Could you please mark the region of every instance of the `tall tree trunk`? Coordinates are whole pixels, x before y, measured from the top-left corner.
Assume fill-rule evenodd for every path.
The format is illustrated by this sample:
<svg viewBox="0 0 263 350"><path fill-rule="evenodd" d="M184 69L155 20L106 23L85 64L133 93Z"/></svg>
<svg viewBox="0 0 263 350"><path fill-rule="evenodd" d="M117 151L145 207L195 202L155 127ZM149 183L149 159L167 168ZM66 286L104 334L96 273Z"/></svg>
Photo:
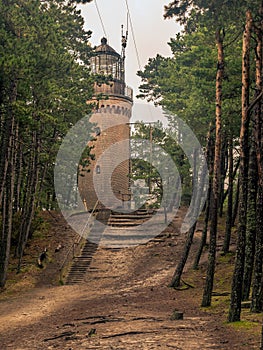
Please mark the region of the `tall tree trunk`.
<svg viewBox="0 0 263 350"><path fill-rule="evenodd" d="M18 145L17 155L15 168L16 173L16 177L14 193L14 211L17 212L21 210L21 188L23 169L23 156L22 149L21 145Z"/></svg>
<svg viewBox="0 0 263 350"><path fill-rule="evenodd" d="M8 174L5 181L5 185L2 197L2 233L0 249L0 287L4 287L5 285L9 260L11 243L12 225L13 208L14 188L14 137L10 134L10 152L8 152L8 158L7 162L8 164L7 168Z"/></svg>
<svg viewBox="0 0 263 350"><path fill-rule="evenodd" d="M39 155L39 136L37 132L33 131L32 139L33 147L33 151L31 159L31 168L26 196L25 204L22 211L20 230L19 237L19 242L17 248L17 253L19 260L17 270L20 271L22 259L25 247L28 240L29 235L31 226L35 211L36 194L37 190L39 173L39 167L38 163Z"/></svg>
<svg viewBox="0 0 263 350"><path fill-rule="evenodd" d="M210 125L207 137L207 141L206 156L207 162L209 165L209 184L206 203L205 212L204 226L202 232L202 234L198 250L194 260L193 269L198 269L199 264L203 250L205 246L207 243L207 234L208 226L210 215L210 208L212 187L213 165L213 164L214 141L212 135L212 129L211 125Z"/></svg>
<svg viewBox="0 0 263 350"><path fill-rule="evenodd" d="M226 197L224 195L224 188L225 182L228 166L228 161L227 146L227 142L225 134L224 136L223 134L222 141L224 140L224 141L222 145L221 156L221 162L220 171L221 177L220 175L220 180L219 189L220 187L219 194L219 217L221 217L223 216L223 212L224 202Z"/></svg>
<svg viewBox="0 0 263 350"><path fill-rule="evenodd" d="M204 248L207 243L207 233L209 220L210 212L210 207L209 203L211 198L211 183L209 183L208 193L207 200L207 204L205 210L205 215L204 226L202 232L202 234L198 250L194 261L193 268L194 270L198 269L199 264L202 254Z"/></svg>
<svg viewBox="0 0 263 350"><path fill-rule="evenodd" d="M238 158L234 168L232 176L233 180L233 182L235 178L239 168L240 159ZM227 189L224 193L224 202L227 197L229 192L229 185ZM233 160L234 162L234 159Z"/></svg>
<svg viewBox="0 0 263 350"><path fill-rule="evenodd" d="M262 110L262 89L263 85L262 74L262 65L263 59L262 55L263 43L263 1L261 1L261 6L259 12L261 21L260 26L255 28L257 36L256 61L256 100L257 102L255 110L255 120L254 135L256 142L257 168L258 168L258 182L257 205L256 237L256 247L254 271L254 276L252 294L251 311L256 312L261 312L263 307L263 295L262 286L263 278L262 274L263 254L263 164L262 135L263 131Z"/></svg>
<svg viewBox="0 0 263 350"><path fill-rule="evenodd" d="M2 223L2 230L3 230L1 242L0 257L0 288L4 287L6 282L7 272L9 260L10 252L11 239L12 227L12 208L10 205L10 191L11 187L10 178L8 178L2 197L3 201L2 206L3 206Z"/></svg>
<svg viewBox="0 0 263 350"><path fill-rule="evenodd" d="M8 168L9 175L6 180L6 185L4 190L3 201L3 211L4 211L2 227L3 229L0 252L0 286L2 289L5 285L6 280L9 261L11 242L12 226L12 215L13 193L13 186L14 172L13 165L10 161Z"/></svg>
<svg viewBox="0 0 263 350"><path fill-rule="evenodd" d="M221 133L222 125L221 121L222 113L222 86L224 74L224 51L223 46L224 36L219 29L216 34L216 39L218 55L218 66L216 80L216 133L215 146L214 167L214 171L212 193L213 200L212 205L211 215L210 236L209 255L208 260L207 272L203 295L202 304L200 304L204 307L212 305L211 304L214 277L216 254L217 232L218 208L218 201L220 178L220 171L221 139Z"/></svg>
<svg viewBox="0 0 263 350"><path fill-rule="evenodd" d="M232 223L232 227L236 226L235 225L236 220L238 212L239 206L239 202L240 186L240 177L238 173L238 178L237 182L236 189L235 197L233 210Z"/></svg>
<svg viewBox="0 0 263 350"><path fill-rule="evenodd" d="M233 159L233 139L232 132L229 138L229 153L228 158L229 156L229 160L228 187L228 199L227 212L226 227L224 239L223 248L222 250L224 254L227 254L229 251L230 242L231 238L232 221L233 203L233 183L234 179L233 174L233 168L234 164Z"/></svg>
<svg viewBox="0 0 263 350"><path fill-rule="evenodd" d="M263 320L262 323L261 336L260 350L263 350Z"/></svg>
<svg viewBox="0 0 263 350"><path fill-rule="evenodd" d="M246 238L245 255L244 278L243 283L243 287L242 300L248 300L249 298L253 270L255 249L256 233L256 212L257 190L257 178L258 180L257 172L257 168L255 167L256 161L256 156L255 143L252 137L252 142L250 150L249 168L248 175L248 194L247 217Z"/></svg>
<svg viewBox="0 0 263 350"><path fill-rule="evenodd" d="M252 289L251 312L260 312L263 310L262 289L262 274L263 252L263 235L262 231L263 223L263 199L262 186L259 186L258 190L257 203L257 216L256 239L255 263L254 268L254 277L253 282Z"/></svg>
<svg viewBox="0 0 263 350"><path fill-rule="evenodd" d="M196 226L196 221L193 226L189 230L186 241L184 247L183 253L171 281L170 286L174 288L179 286L180 284L182 274L189 255L190 250L193 240L195 230ZM193 215L195 216L198 211L200 206L201 196L201 192L203 188L205 175L204 176L205 167L198 169L196 168L196 164L195 162L193 173L193 187L194 191L196 191L193 195L195 201L193 207ZM194 152L194 160L198 158L196 150ZM200 173L197 173L199 169Z"/></svg>
<svg viewBox="0 0 263 350"><path fill-rule="evenodd" d="M36 206L37 208L40 207L43 209L43 208L48 209L48 198L47 196L43 198L42 194L44 186L44 183L46 179L46 176L48 168L48 162L45 163L45 164L39 172L39 176L40 180L39 185L37 198L36 202Z"/></svg>
<svg viewBox="0 0 263 350"><path fill-rule="evenodd" d="M6 115L4 119L2 127L1 144L0 172L0 204L2 201L2 196L5 188L5 184L7 176L9 163L8 162L12 149L11 145L13 141L12 137L14 130L15 119L13 111L13 104L17 98L17 86L18 82L15 71L12 76L14 77L10 83L8 94L8 100L4 101L6 110Z"/></svg>
<svg viewBox="0 0 263 350"><path fill-rule="evenodd" d="M8 170L8 154L10 151L10 146L11 138L10 136L13 131L14 124L14 120L13 115L11 115L12 111L10 111L7 115L4 121L3 125L1 141L1 148L0 169L0 202L2 202L2 198L5 187Z"/></svg>
<svg viewBox="0 0 263 350"><path fill-rule="evenodd" d="M15 78L10 85L10 93L9 100L7 103L7 115L4 124L4 129L3 136L4 140L3 144L5 149L2 149L1 166L1 172L0 177L2 181L0 191L0 202L2 205L2 231L0 249L0 286L1 288L5 286L10 253L12 226L12 212L14 189L14 170L15 140L14 136L15 124L15 117L13 111L13 103L15 102L17 95L17 81ZM8 172L9 176L6 176Z"/></svg>
<svg viewBox="0 0 263 350"><path fill-rule="evenodd" d="M193 240L195 230L196 226L196 221L193 226L190 229L188 233L187 238L185 243L183 252L180 260L178 264L169 286L174 288L179 287L181 281L181 277L186 263L189 255L190 250Z"/></svg>
<svg viewBox="0 0 263 350"><path fill-rule="evenodd" d="M250 117L249 108L249 98L250 76L250 44L252 28L253 24L251 12L249 9L246 13L246 24L243 37L243 47L242 52L243 56L242 63L242 117L240 135L240 195L239 212L238 235L236 254L235 265L232 282L231 299L228 320L230 322L240 321L242 294L245 255L246 231L247 198L247 184L248 170L249 148L248 142L249 130L249 121Z"/></svg>

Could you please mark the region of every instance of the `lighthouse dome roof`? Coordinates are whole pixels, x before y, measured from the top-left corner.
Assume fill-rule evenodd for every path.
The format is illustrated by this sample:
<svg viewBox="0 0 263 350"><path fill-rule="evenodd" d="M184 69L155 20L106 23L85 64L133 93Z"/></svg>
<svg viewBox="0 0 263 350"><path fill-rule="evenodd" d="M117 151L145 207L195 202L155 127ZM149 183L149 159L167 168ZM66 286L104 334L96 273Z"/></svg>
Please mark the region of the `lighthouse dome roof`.
<svg viewBox="0 0 263 350"><path fill-rule="evenodd" d="M101 46L100 44L97 48L96 46L95 52L98 53L108 53L116 55L119 55L112 47L107 44L107 40L104 36L101 40Z"/></svg>

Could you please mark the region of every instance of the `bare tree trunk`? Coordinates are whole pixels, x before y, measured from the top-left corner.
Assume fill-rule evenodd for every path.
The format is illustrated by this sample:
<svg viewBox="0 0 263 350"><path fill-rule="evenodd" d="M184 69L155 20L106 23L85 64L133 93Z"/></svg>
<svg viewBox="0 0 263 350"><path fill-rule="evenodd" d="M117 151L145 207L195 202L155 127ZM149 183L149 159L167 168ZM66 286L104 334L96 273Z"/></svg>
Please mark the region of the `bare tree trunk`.
<svg viewBox="0 0 263 350"><path fill-rule="evenodd" d="M212 305L211 304L214 277L216 254L217 234L218 206L218 201L220 178L220 172L221 140L222 125L221 121L222 113L222 86L224 74L224 51L223 46L224 36L219 29L216 34L216 39L218 55L218 66L216 80L216 129L215 148L214 167L214 171L212 193L213 200L211 213L210 236L209 254L208 261L207 272L203 295L202 304L200 305L204 307Z"/></svg>
<svg viewBox="0 0 263 350"><path fill-rule="evenodd" d="M188 233L187 238L185 242L183 253L174 273L172 280L169 286L175 288L179 286L180 284L182 273L188 258L194 235L196 224L195 222L194 224L190 229ZM192 185L193 190L196 190L197 186L196 187L195 180L196 182L198 177L197 176L196 161L197 153L195 148L193 156L194 162L193 176ZM197 198L196 194L193 193L192 197ZM195 211L196 206L193 206Z"/></svg>
<svg viewBox="0 0 263 350"><path fill-rule="evenodd" d="M15 141L14 137L15 123L15 117L13 111L12 105L17 96L17 81L15 78L10 85L10 93L7 110L7 115L3 125L4 125L3 140L2 145L4 145L4 149L0 150L2 151L0 175L1 180L0 197L0 202L2 205L2 232L0 248L0 286L1 288L5 286L10 253L12 226L12 211L14 191L14 153ZM6 176L8 172L9 176Z"/></svg>
<svg viewBox="0 0 263 350"><path fill-rule="evenodd" d="M19 241L17 248L17 253L19 260L17 270L20 271L22 259L25 247L28 240L29 235L31 226L35 211L36 194L38 185L39 169L38 163L39 155L39 142L38 133L35 131L33 131L32 139L33 147L33 151L31 159L31 169L29 178L29 182L26 197L25 204L22 211L21 224L20 226Z"/></svg>
<svg viewBox="0 0 263 350"><path fill-rule="evenodd" d="M16 177L14 193L14 211L17 212L21 210L21 185L22 181L23 165L23 158L22 149L21 145L18 145L18 149L15 169L16 173Z"/></svg>
<svg viewBox="0 0 263 350"><path fill-rule="evenodd" d="M13 141L10 144L11 149L8 153L8 165L7 170L9 175L6 177L5 184L2 197L2 214L3 212L2 221L2 235L0 249L0 287L4 287L6 280L8 266L9 260L11 243L12 225L13 208L14 188L14 137L10 135L10 139Z"/></svg>
<svg viewBox="0 0 263 350"><path fill-rule="evenodd" d="M204 226L202 232L201 240L200 241L199 248L196 255L193 266L193 269L198 269L199 264L202 254L203 250L207 243L207 233L209 220L210 212L210 207L209 203L211 198L211 183L209 183L208 194L207 199L207 203L205 211L205 215Z"/></svg>
<svg viewBox="0 0 263 350"><path fill-rule="evenodd" d="M11 243L12 225L12 215L13 193L13 179L14 175L11 163L8 167L9 175L6 180L6 184L3 197L3 203L4 209L3 222L2 226L3 230L1 243L0 256L0 287L4 287L6 280L9 260Z"/></svg>
<svg viewBox="0 0 263 350"><path fill-rule="evenodd" d="M236 187L236 191L234 203L233 212L232 223L232 227L236 226L235 225L236 220L238 212L239 206L239 196L240 190L239 192L240 186L240 180L239 175L238 173L238 178Z"/></svg>
<svg viewBox="0 0 263 350"><path fill-rule="evenodd" d="M257 216L256 239L255 260L254 271L254 275L252 289L251 312L260 312L263 310L262 289L262 274L263 252L263 235L262 231L263 223L263 197L262 188L260 185L258 189L257 206Z"/></svg>
<svg viewBox="0 0 263 350"><path fill-rule="evenodd" d="M228 166L228 162L227 145L227 141L225 135L222 137L222 141L224 138L224 141L222 145L221 156L221 162L220 171L221 177L220 175L220 180L219 189L220 187L219 194L219 217L222 217L223 215L223 210L224 202L226 197L224 195L224 186L227 172Z"/></svg>
<svg viewBox="0 0 263 350"><path fill-rule="evenodd" d="M226 227L224 239L223 248L222 250L224 254L227 254L229 251L230 242L231 238L232 221L233 203L233 180L234 182L233 173L233 168L234 164L233 159L233 138L232 133L229 138L229 170L228 177L229 181L228 188L228 199L227 212Z"/></svg>
<svg viewBox="0 0 263 350"><path fill-rule="evenodd" d="M233 182L235 178L238 170L239 168L240 160L239 157L234 168L232 176L233 180ZM227 197L229 192L229 185L227 189L224 193L224 202Z"/></svg>
<svg viewBox="0 0 263 350"><path fill-rule="evenodd" d="M2 202L2 199L3 193L5 189L6 180L8 169L8 154L10 151L10 144L11 140L10 136L12 131L13 133L14 119L13 117L9 112L3 125L2 136L1 141L2 139L1 146L1 153L0 176L0 202Z"/></svg>
<svg viewBox="0 0 263 350"><path fill-rule="evenodd" d="M193 226L189 230L186 241L184 247L183 253L172 278L172 280L169 286L175 288L180 285L181 278L184 268L188 258L192 243L196 226L196 221ZM194 216L198 211L200 206L201 196L202 189L204 185L204 177L205 179L204 173L205 169L204 165L201 169L196 168L196 162L193 171L193 189L198 192L192 194L193 195L195 202L193 206ZM194 158L195 160L198 156L195 149ZM201 172L198 173L198 169Z"/></svg>
<svg viewBox="0 0 263 350"><path fill-rule="evenodd" d="M254 276L252 294L251 311L256 312L261 312L263 308L263 292L262 288L263 278L262 272L263 256L263 164L262 135L263 131L262 110L262 96L257 102L255 110L255 120L254 135L256 142L256 153L257 157L258 179L257 207L256 219L256 250L255 255ZM255 28L257 36L256 61L256 97L261 97L263 85L262 74L262 65L263 59L262 55L263 43L263 4L263 0L259 11L261 20L260 26Z"/></svg>
<svg viewBox="0 0 263 350"><path fill-rule="evenodd" d="M262 324L261 335L261 339L260 350L263 350L263 322L262 320Z"/></svg>
<svg viewBox="0 0 263 350"><path fill-rule="evenodd" d="M255 141L252 137L252 142L250 150L249 168L248 175L248 193L247 216L246 238L245 253L245 257L244 276L243 285L242 300L248 300L249 298L252 276L253 270L255 249L256 233L256 220L257 182L258 178L257 169L255 166L256 162L256 158Z"/></svg>
<svg viewBox="0 0 263 350"><path fill-rule="evenodd" d="M203 228L202 235L197 253L194 261L193 268L194 269L198 269L199 264L203 250L205 246L207 243L207 235L208 225L210 216L210 212L211 206L210 208L211 197L212 187L213 165L213 158L214 144L213 139L211 133L212 135L211 125L210 125L208 134L207 139L207 147L206 156L207 162L209 165L209 185L208 189L206 205L205 212L204 226Z"/></svg>
<svg viewBox="0 0 263 350"><path fill-rule="evenodd" d="M186 263L189 255L190 250L193 240L194 233L195 231L196 223L194 223L194 224L190 229L188 233L187 238L185 243L183 252L180 260L175 271L174 275L173 275L171 283L170 282L169 286L174 288L179 287L181 281L181 277Z"/></svg>
<svg viewBox="0 0 263 350"><path fill-rule="evenodd" d="M245 254L246 232L247 197L248 164L249 154L248 137L250 114L248 109L249 105L250 70L250 44L253 22L251 12L249 9L246 13L246 24L243 37L243 44L242 75L242 117L240 135L240 196L239 211L238 234L235 265L232 282L231 299L228 320L230 322L240 321L242 294Z"/></svg>

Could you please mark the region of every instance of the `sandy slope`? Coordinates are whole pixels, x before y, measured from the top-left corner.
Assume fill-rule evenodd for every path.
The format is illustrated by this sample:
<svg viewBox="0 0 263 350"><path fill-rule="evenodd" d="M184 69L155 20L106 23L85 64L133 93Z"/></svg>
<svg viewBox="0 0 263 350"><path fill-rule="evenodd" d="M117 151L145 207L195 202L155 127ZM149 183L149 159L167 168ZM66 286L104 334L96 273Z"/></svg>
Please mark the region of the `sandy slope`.
<svg viewBox="0 0 263 350"><path fill-rule="evenodd" d="M26 292L21 291L15 297L2 299L0 303L0 350L10 349L15 350L48 349L74 350L111 349L117 350L158 349L255 349L259 347L254 338L249 338L248 334L235 334L229 327L221 325L223 321L199 309L200 299L200 292L198 288L190 289L183 291L176 291L167 287L182 248L184 237L178 233L179 218L171 230L157 240L141 246L113 251L106 249L99 248L94 256L91 266L84 279L82 284L71 286L52 286L47 279L51 278L51 274L46 272L43 276L46 280L41 282L38 287ZM169 318L175 308L184 312L184 319L173 321Z"/></svg>

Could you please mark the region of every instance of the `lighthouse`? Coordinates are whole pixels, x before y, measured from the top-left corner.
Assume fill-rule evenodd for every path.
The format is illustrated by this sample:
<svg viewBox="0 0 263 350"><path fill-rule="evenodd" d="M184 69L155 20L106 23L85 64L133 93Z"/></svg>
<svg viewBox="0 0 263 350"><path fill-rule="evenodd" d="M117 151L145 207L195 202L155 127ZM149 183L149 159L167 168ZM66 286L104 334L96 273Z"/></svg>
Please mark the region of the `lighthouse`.
<svg viewBox="0 0 263 350"><path fill-rule="evenodd" d="M96 82L94 86L94 94L92 100L87 101L87 103L94 103L96 107L91 116L90 121L94 125L93 140L88 143L88 146L93 147L91 153L95 155L95 159L91 161L86 171L81 171L78 182L79 186L79 191L87 209L90 210L96 205L100 208L108 208L113 210L125 206L125 202L129 201L129 164L130 152L129 145L130 131L129 122L132 114L133 96L133 90L127 86L125 80L125 52L127 37L122 35L122 50L121 54L115 51L108 43L106 38L101 38L101 44L97 46L90 60L90 65L92 73L106 79L98 79L102 82Z"/></svg>

